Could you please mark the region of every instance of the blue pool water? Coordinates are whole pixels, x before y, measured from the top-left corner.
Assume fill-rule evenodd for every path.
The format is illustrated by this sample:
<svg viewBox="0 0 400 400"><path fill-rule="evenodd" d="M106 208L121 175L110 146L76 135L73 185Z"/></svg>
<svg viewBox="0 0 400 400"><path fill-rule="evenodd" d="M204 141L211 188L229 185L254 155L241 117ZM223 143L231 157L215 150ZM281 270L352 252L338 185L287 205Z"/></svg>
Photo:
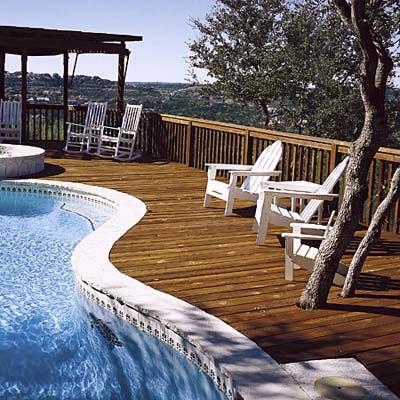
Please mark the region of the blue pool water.
<svg viewBox="0 0 400 400"><path fill-rule="evenodd" d="M127 399L148 400L219 400L227 398L216 389L211 380L181 355L158 340L138 330L92 303L81 295L75 285L70 259L74 248L82 239L109 217L110 211L100 210L76 201L70 201L66 204L56 198L48 196L0 193L0 399L109 400Z"/></svg>

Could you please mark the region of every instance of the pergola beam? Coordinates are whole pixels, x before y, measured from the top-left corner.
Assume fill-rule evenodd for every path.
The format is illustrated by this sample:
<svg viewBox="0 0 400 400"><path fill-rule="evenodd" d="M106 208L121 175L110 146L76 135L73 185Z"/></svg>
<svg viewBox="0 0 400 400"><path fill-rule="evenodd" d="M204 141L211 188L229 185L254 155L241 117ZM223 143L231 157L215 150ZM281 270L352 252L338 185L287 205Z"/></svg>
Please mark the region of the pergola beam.
<svg viewBox="0 0 400 400"><path fill-rule="evenodd" d="M104 33L64 30L37 28L26 27L6 26L0 26L0 36L4 36L6 35L12 37L29 37L42 40L47 38L75 40L82 40L96 42L128 42L141 41L143 40L142 36L122 34L116 34Z"/></svg>
<svg viewBox="0 0 400 400"><path fill-rule="evenodd" d="M28 55L36 55L41 52L44 55L62 54L66 51L72 53L100 53L113 54L128 53L129 51L122 43L105 43L97 42L89 43L77 40L62 40L58 39L44 40L40 41L34 38L10 38L0 37L0 49L6 53L21 54L22 56L22 49L25 49Z"/></svg>

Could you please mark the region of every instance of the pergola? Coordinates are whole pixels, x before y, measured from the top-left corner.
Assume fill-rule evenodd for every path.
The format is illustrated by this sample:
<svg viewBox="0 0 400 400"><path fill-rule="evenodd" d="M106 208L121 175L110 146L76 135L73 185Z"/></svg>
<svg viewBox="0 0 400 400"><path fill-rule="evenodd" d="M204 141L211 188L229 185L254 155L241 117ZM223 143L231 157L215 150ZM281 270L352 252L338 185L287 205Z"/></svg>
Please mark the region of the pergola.
<svg viewBox="0 0 400 400"><path fill-rule="evenodd" d="M64 71L63 75L64 83L63 99L64 115L64 124L67 119L68 111L68 74L69 54L118 54L118 93L117 102L118 108L122 113L124 105L124 88L127 63L130 52L126 46L126 42L142 41L142 36L75 31L9 26L0 26L0 98L4 98L5 74L5 60L6 54L21 55L21 95L22 117L22 138L26 137L27 82L27 61L29 56L42 56L63 55L63 61Z"/></svg>

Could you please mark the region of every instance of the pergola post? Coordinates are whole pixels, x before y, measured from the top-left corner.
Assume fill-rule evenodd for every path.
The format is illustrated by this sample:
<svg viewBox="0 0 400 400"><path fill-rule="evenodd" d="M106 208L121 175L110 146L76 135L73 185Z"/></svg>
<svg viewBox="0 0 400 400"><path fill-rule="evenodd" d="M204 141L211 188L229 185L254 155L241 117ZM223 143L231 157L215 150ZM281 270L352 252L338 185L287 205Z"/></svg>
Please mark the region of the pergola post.
<svg viewBox="0 0 400 400"><path fill-rule="evenodd" d="M27 50L24 48L21 55L21 111L22 139L22 143L25 143L27 139Z"/></svg>
<svg viewBox="0 0 400 400"><path fill-rule="evenodd" d="M118 89L117 106L119 117L122 118L122 116L124 109L124 96L125 74L125 56L124 52L119 54L118 63Z"/></svg>
<svg viewBox="0 0 400 400"><path fill-rule="evenodd" d="M4 99L5 93L5 52L0 52L0 99Z"/></svg>
<svg viewBox="0 0 400 400"><path fill-rule="evenodd" d="M69 56L68 52L64 52L63 57L63 65L64 69L63 74L63 116L64 114L63 121L63 125L64 139L66 136L67 129L68 113L68 99L69 83L68 79L69 63Z"/></svg>

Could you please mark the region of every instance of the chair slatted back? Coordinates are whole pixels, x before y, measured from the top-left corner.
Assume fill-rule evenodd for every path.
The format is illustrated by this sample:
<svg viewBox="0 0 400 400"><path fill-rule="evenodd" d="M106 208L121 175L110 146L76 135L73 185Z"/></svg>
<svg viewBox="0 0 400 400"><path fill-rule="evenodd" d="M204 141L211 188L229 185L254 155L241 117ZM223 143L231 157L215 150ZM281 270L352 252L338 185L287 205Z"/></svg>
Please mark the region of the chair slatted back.
<svg viewBox="0 0 400 400"><path fill-rule="evenodd" d="M21 130L22 126L21 121L21 103L17 101L8 101L0 100L0 140L16 140L21 142Z"/></svg>
<svg viewBox="0 0 400 400"><path fill-rule="evenodd" d="M316 193L331 193L334 188L340 179L344 172L348 162L348 156L342 162L338 164L335 168L330 174L321 186ZM311 200L304 209L301 214L302 219L303 219L305 223L309 222L317 211L319 206L323 203L323 200Z"/></svg>
<svg viewBox="0 0 400 400"><path fill-rule="evenodd" d="M276 141L269 146L265 149L263 151L258 158L251 171L274 171L276 168L281 158L283 146L281 141ZM271 178L268 176L261 176L259 177L248 177L245 179L241 188L252 193L258 193L261 189L261 183L268 181Z"/></svg>
<svg viewBox="0 0 400 400"><path fill-rule="evenodd" d="M85 120L85 127L88 128L98 128L103 126L104 124L105 119L107 110L107 102L102 103L90 102L89 101Z"/></svg>
<svg viewBox="0 0 400 400"><path fill-rule="evenodd" d="M121 132L124 133L136 134L138 128L142 110L143 105L133 105L127 104L125 110L121 126Z"/></svg>
<svg viewBox="0 0 400 400"><path fill-rule="evenodd" d="M5 101L1 100L0 109L0 124L8 126L16 126L20 125L21 121L21 103L16 101Z"/></svg>

